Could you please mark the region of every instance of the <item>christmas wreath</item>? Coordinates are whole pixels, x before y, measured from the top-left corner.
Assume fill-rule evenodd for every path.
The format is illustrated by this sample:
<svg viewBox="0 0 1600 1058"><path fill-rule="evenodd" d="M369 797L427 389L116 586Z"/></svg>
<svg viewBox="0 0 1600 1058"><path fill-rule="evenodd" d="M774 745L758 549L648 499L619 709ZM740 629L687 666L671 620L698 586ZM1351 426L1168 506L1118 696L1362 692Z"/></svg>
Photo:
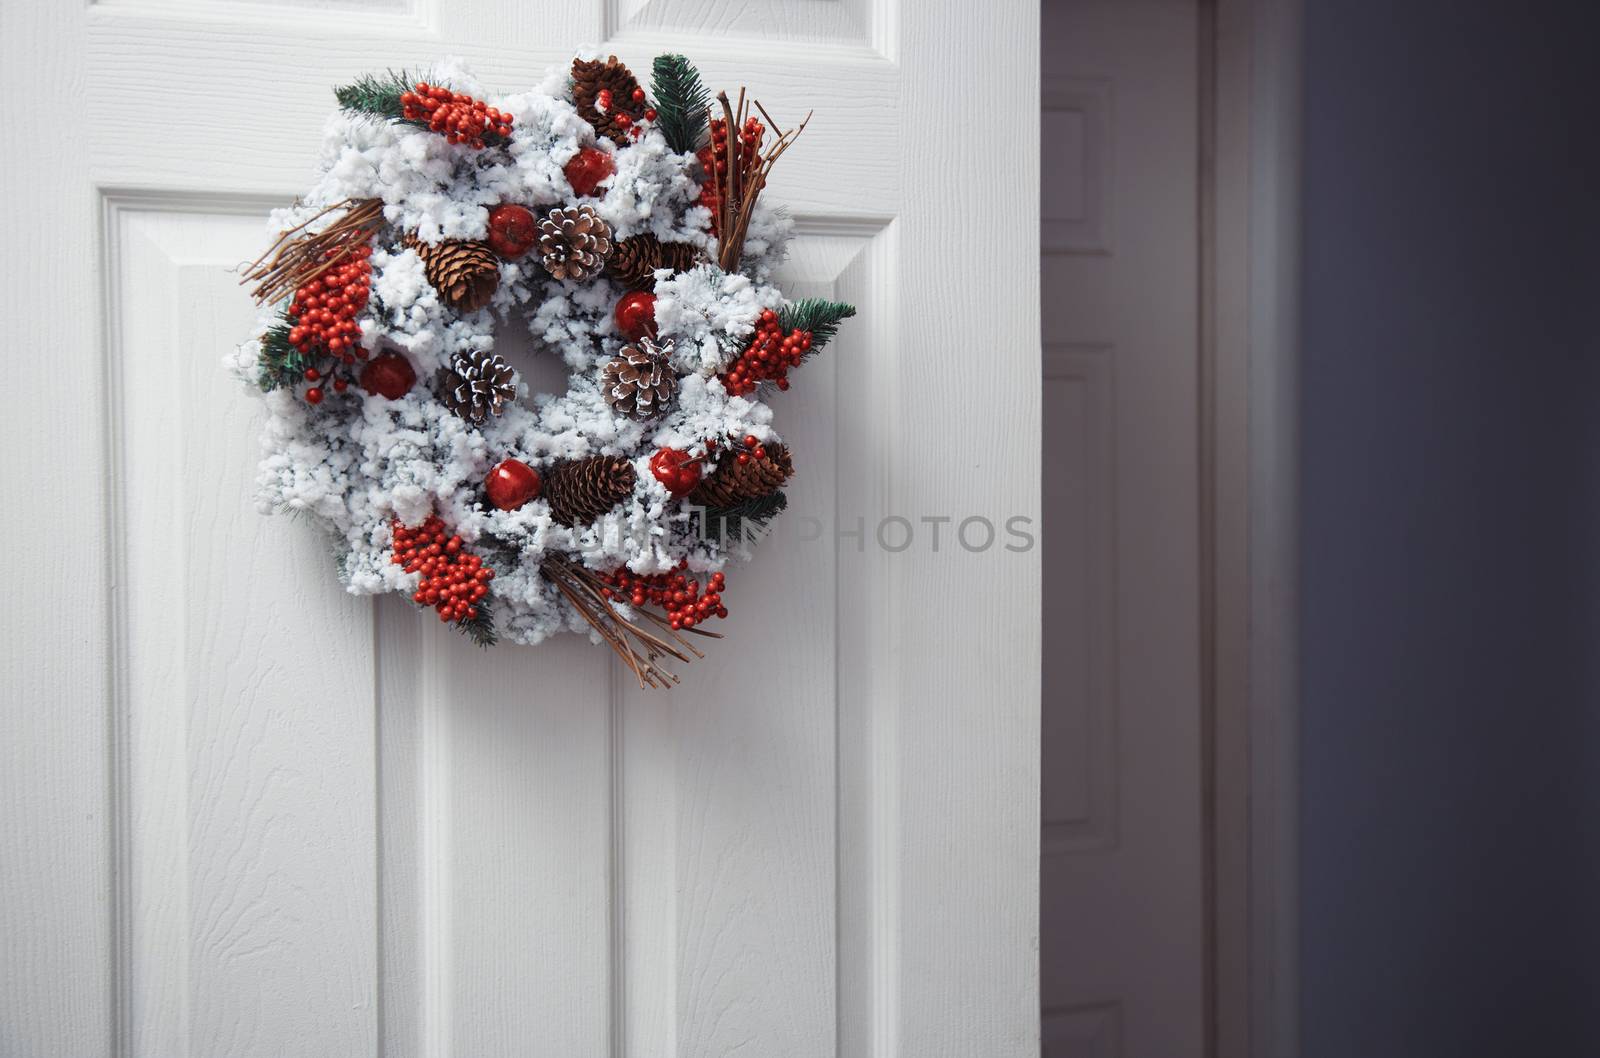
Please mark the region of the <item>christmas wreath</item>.
<svg viewBox="0 0 1600 1058"><path fill-rule="evenodd" d="M759 104L708 93L691 63L676 54L656 58L649 93L617 58L583 54L531 91L493 98L454 62L417 75L390 72L338 89L315 185L298 203L271 216L276 242L243 273L264 313L231 365L263 397L267 410L259 484L263 507L305 513L332 532L341 582L355 595L399 590L487 646L500 638L531 645L561 631L580 631L612 647L645 686L676 682L662 661L704 656L689 639L727 612L723 566L783 505L793 457L771 426L770 392L789 388L788 372L824 346L853 308L821 299L787 301L770 282L791 234L789 220L760 197L773 165L806 126L782 129ZM527 325L541 354L559 355L571 373L565 394L533 394L494 344L497 326Z"/></svg>

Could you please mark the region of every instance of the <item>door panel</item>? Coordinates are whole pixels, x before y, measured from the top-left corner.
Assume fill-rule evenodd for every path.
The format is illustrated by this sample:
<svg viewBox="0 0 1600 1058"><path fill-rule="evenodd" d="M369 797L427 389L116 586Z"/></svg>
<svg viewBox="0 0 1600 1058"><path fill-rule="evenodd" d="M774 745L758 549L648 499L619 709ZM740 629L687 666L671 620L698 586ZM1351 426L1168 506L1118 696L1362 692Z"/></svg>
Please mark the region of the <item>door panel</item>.
<svg viewBox="0 0 1600 1058"><path fill-rule="evenodd" d="M1199 575L1198 5L1191 0L1047 0L1044 11L1042 250L1044 303L1044 460L1045 558L1041 920L1043 1031L1047 1058L1110 1055L1158 1058L1204 1054L1206 1016Z"/></svg>
<svg viewBox="0 0 1600 1058"><path fill-rule="evenodd" d="M511 0L355 0L294 6L248 2L111 0L49 11L7 7L0 45L30 104L4 128L8 153L80 152L53 180L5 168L6 192L40 203L5 249L0 295L23 340L62 358L4 430L15 451L51 451L51 465L8 466L7 486L52 511L14 539L33 562L17 605L40 616L5 654L20 707L0 713L5 811L0 877L5 1055L615 1056L1026 1055L1037 1049L1037 555L894 554L870 545L885 514L958 513L1037 518L1037 287L1030 269L1002 277L949 246L976 239L996 195L1031 228L1037 167L1031 131L1013 156L930 173L930 145L966 156L956 131L1036 90L1037 11L1029 5L982 19L950 0L904 7L896 1ZM484 653L400 600L347 597L313 528L253 509L256 424L219 363L254 318L233 268L263 247L265 215L307 183L333 86L365 70L460 55L486 83L512 90L595 39L642 71L659 51L686 51L713 86L748 84L780 120L818 115L772 182L799 227L785 290L851 299L863 310L780 403L778 423L802 461L785 530L730 576L731 633L668 694L640 694L605 649L574 639ZM963 73L949 75L948 40L967 39ZM964 599L976 627L947 620L949 599Z"/></svg>

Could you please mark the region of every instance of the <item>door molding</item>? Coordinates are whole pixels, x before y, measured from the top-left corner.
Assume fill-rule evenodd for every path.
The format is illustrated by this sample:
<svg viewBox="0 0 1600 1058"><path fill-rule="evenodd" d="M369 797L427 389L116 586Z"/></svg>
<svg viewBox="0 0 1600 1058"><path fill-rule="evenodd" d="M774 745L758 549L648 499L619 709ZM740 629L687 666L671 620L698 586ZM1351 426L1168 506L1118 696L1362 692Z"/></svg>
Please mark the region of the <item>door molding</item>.
<svg viewBox="0 0 1600 1058"><path fill-rule="evenodd" d="M1301 0L1202 0L1200 123L1201 137L1201 412L1200 417L1203 679L1207 834L1208 1054L1216 1058L1290 1058L1298 1052L1297 852L1298 630L1298 346Z"/></svg>

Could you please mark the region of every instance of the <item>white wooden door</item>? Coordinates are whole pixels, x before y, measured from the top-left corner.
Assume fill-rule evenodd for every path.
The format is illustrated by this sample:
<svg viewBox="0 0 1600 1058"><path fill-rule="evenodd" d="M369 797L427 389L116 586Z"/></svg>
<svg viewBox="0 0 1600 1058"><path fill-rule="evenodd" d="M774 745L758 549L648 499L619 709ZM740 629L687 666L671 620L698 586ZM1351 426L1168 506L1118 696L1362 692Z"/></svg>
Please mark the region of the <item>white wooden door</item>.
<svg viewBox="0 0 1600 1058"><path fill-rule="evenodd" d="M1043 1032L1045 1058L1197 1058L1206 1053L1207 1017L1200 565L1200 101L1200 4L1192 0L1044 0L1043 41L1044 538L1045 630L1041 916Z"/></svg>
<svg viewBox="0 0 1600 1058"><path fill-rule="evenodd" d="M7 207L0 286L9 347L5 537L13 566L0 721L0 1053L12 1058L663 1056L1026 1056L1037 1051L1038 560L1030 551L878 547L875 528L885 516L1037 517L1039 289L1031 261L1004 248L1037 223L1037 5L925 0L315 0L111 0L74 4L9 1L0 7L1 187ZM483 653L390 596L376 604L342 595L312 530L252 509L256 423L218 364L252 317L230 268L261 249L265 213L306 185L331 87L361 72L458 54L490 85L525 86L589 41L642 68L663 49L690 53L713 85L749 85L775 115L818 114L770 192L793 208L801 232L787 282L854 301L863 312L781 406L781 426L806 461L793 504L826 524L821 543L769 546L734 584L735 633L672 694L637 693L605 650L574 640Z"/></svg>

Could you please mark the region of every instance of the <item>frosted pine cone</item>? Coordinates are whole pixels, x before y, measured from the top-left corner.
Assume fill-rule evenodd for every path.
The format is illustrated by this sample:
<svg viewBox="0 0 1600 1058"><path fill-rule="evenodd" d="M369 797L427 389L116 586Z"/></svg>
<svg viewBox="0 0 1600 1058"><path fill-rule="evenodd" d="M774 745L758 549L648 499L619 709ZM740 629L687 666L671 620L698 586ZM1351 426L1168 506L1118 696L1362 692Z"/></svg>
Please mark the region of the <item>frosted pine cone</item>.
<svg viewBox="0 0 1600 1058"><path fill-rule="evenodd" d="M573 101L579 116L592 125L599 134L607 137L620 146L628 144L630 130L644 115L646 104L642 97L634 98L641 86L628 68L613 54L604 61L577 59L572 65Z"/></svg>
<svg viewBox="0 0 1600 1058"><path fill-rule="evenodd" d="M793 473L793 463L786 446L780 443L765 445L765 455L741 463L730 454L722 459L715 471L690 494L691 503L710 508L729 508L743 502L770 495L786 483Z"/></svg>
<svg viewBox="0 0 1600 1058"><path fill-rule="evenodd" d="M501 415L505 404L515 400L517 392L515 372L500 355L477 351L455 353L448 367L441 371L438 389L441 401L455 414L475 424L481 424L491 415Z"/></svg>
<svg viewBox="0 0 1600 1058"><path fill-rule="evenodd" d="M616 242L606 264L606 273L629 287L649 290L653 285L655 269L669 268L678 273L693 268L700 256L700 248L688 243L662 243L653 235L646 233Z"/></svg>
<svg viewBox="0 0 1600 1058"><path fill-rule="evenodd" d="M618 415L644 421L663 413L674 398L676 387L676 377L669 362L675 347L670 339L661 347L648 337L622 349L618 356L606 363L602 371L601 386L607 402Z"/></svg>
<svg viewBox="0 0 1600 1058"><path fill-rule="evenodd" d="M409 235L404 243L417 252L423 261L426 277L444 303L460 312L476 311L486 306L497 288L499 279L499 260L487 242L449 240L432 245Z"/></svg>
<svg viewBox="0 0 1600 1058"><path fill-rule="evenodd" d="M557 523L571 527L591 524L624 500L632 493L637 478L631 462L624 458L598 456L584 459L559 462L548 469L543 480L543 495L550 505L552 517Z"/></svg>
<svg viewBox="0 0 1600 1058"><path fill-rule="evenodd" d="M559 207L551 210L539 224L539 247L546 270L557 279L585 280L595 277L601 272L612 249L610 228L590 206L576 206L568 208Z"/></svg>

